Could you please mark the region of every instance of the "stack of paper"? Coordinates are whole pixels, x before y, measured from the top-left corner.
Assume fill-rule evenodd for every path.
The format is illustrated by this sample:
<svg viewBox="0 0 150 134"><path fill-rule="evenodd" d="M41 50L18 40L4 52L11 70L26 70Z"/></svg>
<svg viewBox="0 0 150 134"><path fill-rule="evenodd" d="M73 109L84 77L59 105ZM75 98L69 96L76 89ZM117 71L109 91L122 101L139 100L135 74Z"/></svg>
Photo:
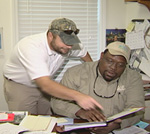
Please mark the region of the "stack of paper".
<svg viewBox="0 0 150 134"><path fill-rule="evenodd" d="M50 133L50 131L51 133L57 121L57 118L49 116L39 116L29 115L25 117L19 125L20 126L21 126L28 129L28 130L33 131L43 131L47 132L46 131Z"/></svg>

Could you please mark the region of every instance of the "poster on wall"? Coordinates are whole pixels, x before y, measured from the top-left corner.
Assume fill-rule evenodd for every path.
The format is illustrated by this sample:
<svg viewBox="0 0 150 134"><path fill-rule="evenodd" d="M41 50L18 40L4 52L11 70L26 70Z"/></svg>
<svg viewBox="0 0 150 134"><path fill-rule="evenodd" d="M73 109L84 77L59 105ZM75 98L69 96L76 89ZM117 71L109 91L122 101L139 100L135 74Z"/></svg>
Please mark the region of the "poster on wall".
<svg viewBox="0 0 150 134"><path fill-rule="evenodd" d="M3 55L3 29L4 28L0 27L0 55Z"/></svg>
<svg viewBox="0 0 150 134"><path fill-rule="evenodd" d="M106 29L106 46L110 43L116 41L120 41L125 43L125 37L126 29Z"/></svg>

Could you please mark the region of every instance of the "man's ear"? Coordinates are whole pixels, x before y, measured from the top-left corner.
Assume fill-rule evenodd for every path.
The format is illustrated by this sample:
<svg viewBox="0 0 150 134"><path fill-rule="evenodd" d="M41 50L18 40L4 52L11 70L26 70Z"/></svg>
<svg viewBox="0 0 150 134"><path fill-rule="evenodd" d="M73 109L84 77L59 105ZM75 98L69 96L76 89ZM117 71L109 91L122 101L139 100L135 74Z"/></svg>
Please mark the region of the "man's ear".
<svg viewBox="0 0 150 134"><path fill-rule="evenodd" d="M100 59L104 57L104 52L101 52Z"/></svg>
<svg viewBox="0 0 150 134"><path fill-rule="evenodd" d="M49 31L47 35L49 40L52 41L53 39L53 34L50 32Z"/></svg>

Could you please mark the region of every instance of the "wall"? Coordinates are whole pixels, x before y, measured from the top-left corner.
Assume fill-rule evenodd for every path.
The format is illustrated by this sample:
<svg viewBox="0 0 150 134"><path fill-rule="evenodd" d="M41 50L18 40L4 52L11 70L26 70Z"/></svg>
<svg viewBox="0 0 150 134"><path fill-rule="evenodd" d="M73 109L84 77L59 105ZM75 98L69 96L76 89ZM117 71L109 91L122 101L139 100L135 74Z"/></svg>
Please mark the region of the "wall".
<svg viewBox="0 0 150 134"><path fill-rule="evenodd" d="M137 18L136 19L143 17L141 18L150 18L150 13L146 7L146 6L139 4L135 2L124 2L124 0L104 0L102 1L106 1L106 16L103 18L102 18L104 22L106 22L107 23L103 25L107 28L126 28L127 24L131 21L130 20ZM8 58L13 45L14 45L15 40L15 36L14 32L15 24L13 23L15 18L15 16L13 16L13 9L14 1L16 0L0 0L0 27L3 27L3 31L4 47L4 53L1 57L0 55L0 99L0 110L7 110L7 106L4 98L3 91L3 76L2 71L3 65L7 58ZM105 12L105 11L103 12L104 14Z"/></svg>
<svg viewBox="0 0 150 134"><path fill-rule="evenodd" d="M7 110L7 106L4 98L3 91L3 75L2 71L4 62L5 62L8 57L12 47L12 41L13 43L12 36L13 36L12 31L13 28L12 23L12 0L0 0L0 27L3 27L3 39L4 51L3 55L0 56L0 110Z"/></svg>
<svg viewBox="0 0 150 134"><path fill-rule="evenodd" d="M146 6L142 4L140 4L137 2L125 2L125 0L106 0L106 27L107 29L120 28L120 29L122 28L126 28L129 23L132 19L150 19L150 12Z"/></svg>
<svg viewBox="0 0 150 134"><path fill-rule="evenodd" d="M142 4L140 4L136 2L123 2L126 0L107 0L106 7L106 28L109 29L113 29L117 28L124 29L128 26L129 22L133 19L150 19L150 12L146 6ZM146 101L145 103L146 107L145 112L145 119L150 120L150 101Z"/></svg>

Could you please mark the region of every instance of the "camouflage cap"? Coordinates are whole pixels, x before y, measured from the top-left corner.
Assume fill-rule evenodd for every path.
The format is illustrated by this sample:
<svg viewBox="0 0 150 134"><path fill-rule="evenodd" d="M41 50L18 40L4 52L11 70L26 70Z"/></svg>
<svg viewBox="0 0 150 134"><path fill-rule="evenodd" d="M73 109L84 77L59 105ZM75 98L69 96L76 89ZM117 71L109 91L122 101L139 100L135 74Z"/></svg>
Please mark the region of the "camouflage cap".
<svg viewBox="0 0 150 134"><path fill-rule="evenodd" d="M76 25L73 21L66 18L59 18L54 20L53 20L50 25L49 28L49 29L53 30L64 31L69 30L76 31L77 29Z"/></svg>
<svg viewBox="0 0 150 134"><path fill-rule="evenodd" d="M78 31L79 33L79 29L77 29L76 25L72 20L65 18L59 18L54 20L53 20L49 26L49 31L58 35L59 35L59 36L63 42L67 45L69 45L74 46L71 48L76 49L81 49L81 42L76 34L77 34L76 32ZM72 31L72 32L68 34L67 31Z"/></svg>
<svg viewBox="0 0 150 134"><path fill-rule="evenodd" d="M109 54L116 55L120 55L124 57L125 57L125 58L127 62L128 63L130 56L131 51L128 45L127 45L122 42L117 41L113 42L109 44L108 45L106 48L107 49L109 49L107 50L111 53Z"/></svg>

